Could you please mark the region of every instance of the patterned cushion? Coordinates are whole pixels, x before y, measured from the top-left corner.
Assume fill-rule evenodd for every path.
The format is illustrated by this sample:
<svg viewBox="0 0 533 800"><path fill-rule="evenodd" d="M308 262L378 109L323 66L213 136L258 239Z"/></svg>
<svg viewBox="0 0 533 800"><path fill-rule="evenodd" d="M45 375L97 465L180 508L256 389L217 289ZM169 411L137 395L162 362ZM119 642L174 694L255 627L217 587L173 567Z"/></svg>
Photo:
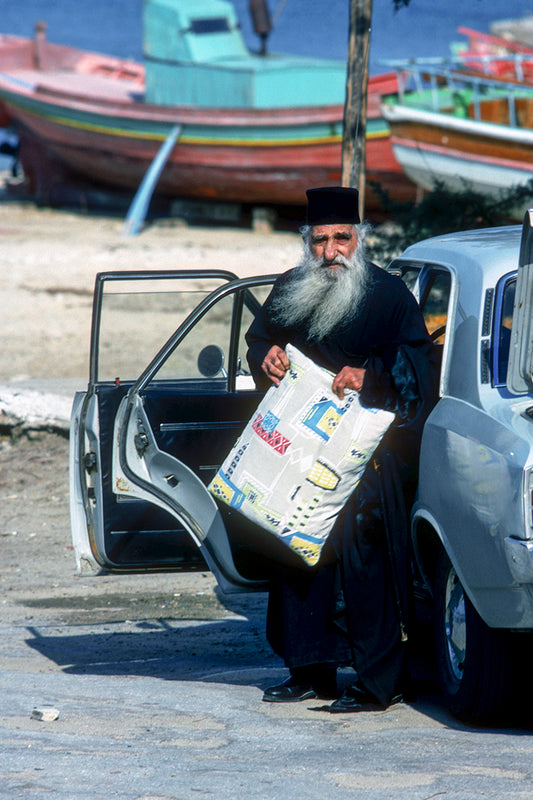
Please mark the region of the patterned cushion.
<svg viewBox="0 0 533 800"><path fill-rule="evenodd" d="M390 412L364 407L357 392L348 390L342 403L331 389L333 374L317 366L293 346L287 345L290 368L279 387L272 386L265 395L258 408L208 488L214 496L240 512L284 542L311 567L318 562L322 548L340 511L357 484L367 464L395 416Z"/></svg>

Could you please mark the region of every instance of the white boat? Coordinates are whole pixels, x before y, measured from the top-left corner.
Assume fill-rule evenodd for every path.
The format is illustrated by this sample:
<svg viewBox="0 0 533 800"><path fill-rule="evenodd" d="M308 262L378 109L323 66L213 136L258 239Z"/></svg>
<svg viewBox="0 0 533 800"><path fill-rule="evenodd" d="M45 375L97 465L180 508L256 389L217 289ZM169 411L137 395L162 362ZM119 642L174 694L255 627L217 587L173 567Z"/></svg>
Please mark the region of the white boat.
<svg viewBox="0 0 533 800"><path fill-rule="evenodd" d="M399 96L382 105L382 112L390 127L394 154L407 176L425 190L432 190L439 184L451 191L473 190L496 201L502 199L514 188L527 185L533 178L533 85L502 82L454 71L416 64L403 71ZM407 80L415 80L416 89L405 91L407 71L411 73ZM516 218L522 218L523 210L522 206L516 210Z"/></svg>

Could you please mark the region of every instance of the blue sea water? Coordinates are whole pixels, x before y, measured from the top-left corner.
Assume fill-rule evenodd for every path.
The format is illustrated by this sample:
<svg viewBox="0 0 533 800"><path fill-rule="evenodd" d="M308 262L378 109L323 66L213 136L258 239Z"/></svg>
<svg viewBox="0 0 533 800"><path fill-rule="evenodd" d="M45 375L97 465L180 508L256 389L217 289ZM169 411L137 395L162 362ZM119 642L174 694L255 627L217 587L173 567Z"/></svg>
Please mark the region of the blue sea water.
<svg viewBox="0 0 533 800"><path fill-rule="evenodd" d="M384 71L381 59L449 55L451 41L462 39L456 32L461 24L487 33L492 21L521 17L533 11L532 0L418 0L411 0L410 5L395 12L392 0L374 0L371 31L370 74ZM51 41L138 60L142 59L142 0L0 0L0 32L31 36L36 22L44 19L48 24L48 37ZM278 19L269 40L269 50L276 51L345 59L347 51L349 0L268 0L272 15ZM248 0L233 0L246 42L252 50L257 47L248 12Z"/></svg>

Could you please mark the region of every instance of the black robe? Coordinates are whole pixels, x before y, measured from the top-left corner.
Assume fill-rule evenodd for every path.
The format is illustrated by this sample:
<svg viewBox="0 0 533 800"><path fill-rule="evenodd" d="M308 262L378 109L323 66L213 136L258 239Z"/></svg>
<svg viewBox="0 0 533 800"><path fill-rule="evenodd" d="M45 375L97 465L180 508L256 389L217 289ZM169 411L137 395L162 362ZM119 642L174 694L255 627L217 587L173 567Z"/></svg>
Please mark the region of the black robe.
<svg viewBox="0 0 533 800"><path fill-rule="evenodd" d="M271 319L271 300L286 281L294 278L294 269L280 277L246 335L249 365L258 387L268 388L270 384L260 366L273 343L283 347L290 342L319 365L337 373L345 366L366 368L361 397L363 403L395 412L395 419L334 526L317 567L296 569L281 566L270 587L266 634L272 647L290 668L322 664L353 664L361 682L380 701L386 705L399 687L404 667L409 611L409 576L410 572L409 513L416 489L419 446L424 423L436 399L437 373L434 350L418 304L402 280L369 263L371 281L362 309L320 342L310 340L306 323L290 328L280 328Z"/></svg>

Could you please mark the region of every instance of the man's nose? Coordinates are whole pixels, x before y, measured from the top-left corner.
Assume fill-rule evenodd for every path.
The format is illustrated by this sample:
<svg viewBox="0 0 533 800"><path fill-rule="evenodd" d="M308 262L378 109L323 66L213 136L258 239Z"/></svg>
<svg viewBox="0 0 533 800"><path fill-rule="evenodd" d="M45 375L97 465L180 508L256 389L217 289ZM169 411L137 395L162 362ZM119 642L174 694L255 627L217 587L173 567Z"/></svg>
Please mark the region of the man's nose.
<svg viewBox="0 0 533 800"><path fill-rule="evenodd" d="M327 261L333 261L337 255L337 247L336 242L334 240L326 242L324 254Z"/></svg>

